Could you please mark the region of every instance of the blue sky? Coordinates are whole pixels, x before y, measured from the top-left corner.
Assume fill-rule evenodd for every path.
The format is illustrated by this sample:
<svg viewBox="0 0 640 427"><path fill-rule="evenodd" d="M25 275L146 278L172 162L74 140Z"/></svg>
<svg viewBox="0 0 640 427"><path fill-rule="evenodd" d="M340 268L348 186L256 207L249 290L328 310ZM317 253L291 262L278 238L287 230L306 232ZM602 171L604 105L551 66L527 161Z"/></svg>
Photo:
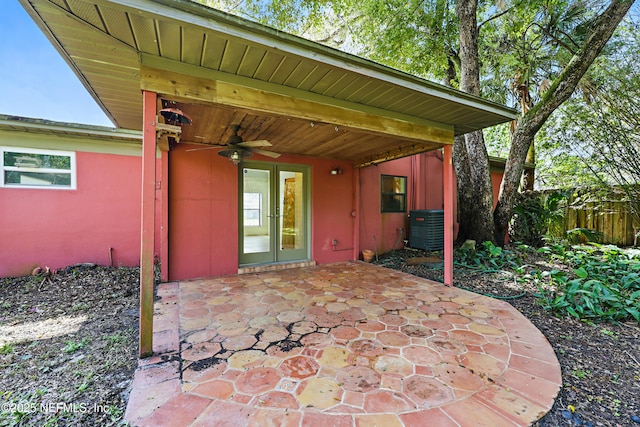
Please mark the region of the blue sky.
<svg viewBox="0 0 640 427"><path fill-rule="evenodd" d="M3 42L0 46L0 108L0 114L4 114L36 118L65 122L110 126L114 126L93 99L53 46L35 24L17 0L2 0L3 8L0 14L0 38Z"/></svg>

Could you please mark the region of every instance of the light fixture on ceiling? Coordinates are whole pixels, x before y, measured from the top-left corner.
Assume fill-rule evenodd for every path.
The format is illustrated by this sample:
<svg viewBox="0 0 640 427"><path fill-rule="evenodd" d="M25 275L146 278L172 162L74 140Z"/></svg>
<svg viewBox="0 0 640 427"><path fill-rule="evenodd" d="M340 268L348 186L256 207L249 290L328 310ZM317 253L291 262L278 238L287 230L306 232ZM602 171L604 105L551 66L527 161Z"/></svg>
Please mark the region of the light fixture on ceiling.
<svg viewBox="0 0 640 427"><path fill-rule="evenodd" d="M218 152L218 156L219 155L223 157L227 157L231 163L237 166L243 159L250 157L253 155L251 152L245 150L233 149L223 150Z"/></svg>
<svg viewBox="0 0 640 427"><path fill-rule="evenodd" d="M191 124L192 122L191 118L185 114L181 109L175 108L167 107L169 108L164 108L160 110L160 114L164 117L166 123L172 125L177 125L179 126L185 124Z"/></svg>

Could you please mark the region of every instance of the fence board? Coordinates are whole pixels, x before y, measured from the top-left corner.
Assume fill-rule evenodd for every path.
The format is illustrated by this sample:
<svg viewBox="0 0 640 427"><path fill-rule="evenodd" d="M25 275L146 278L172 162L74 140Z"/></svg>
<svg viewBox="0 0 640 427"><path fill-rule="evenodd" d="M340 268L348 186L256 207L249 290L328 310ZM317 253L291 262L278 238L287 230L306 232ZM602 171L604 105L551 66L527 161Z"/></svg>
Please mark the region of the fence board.
<svg viewBox="0 0 640 427"><path fill-rule="evenodd" d="M630 203L621 192L612 192L608 194L591 192L583 190L576 190L567 197L564 220L565 232L575 228L585 228L600 232L602 236L602 243L623 246L633 246L635 234L640 230L640 218L634 214ZM541 193L550 193L553 191L544 191Z"/></svg>
<svg viewBox="0 0 640 427"><path fill-rule="evenodd" d="M603 240L609 241L613 242L613 236L610 216L611 202L607 200L602 200L600 204L600 209L601 224L603 236Z"/></svg>

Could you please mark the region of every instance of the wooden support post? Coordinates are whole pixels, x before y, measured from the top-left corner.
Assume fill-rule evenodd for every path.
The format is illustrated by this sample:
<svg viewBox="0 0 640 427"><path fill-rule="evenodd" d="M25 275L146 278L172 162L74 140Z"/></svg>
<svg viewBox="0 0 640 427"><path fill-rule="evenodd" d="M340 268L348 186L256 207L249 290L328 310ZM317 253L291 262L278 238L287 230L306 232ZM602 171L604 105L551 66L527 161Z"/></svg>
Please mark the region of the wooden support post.
<svg viewBox="0 0 640 427"><path fill-rule="evenodd" d="M452 160L452 145L445 145L443 151L443 182L444 212L444 283L449 286L453 286L453 252L454 230L453 226L454 218L453 200L454 194L454 174Z"/></svg>
<svg viewBox="0 0 640 427"><path fill-rule="evenodd" d="M361 198L360 193L361 190L360 185L360 168L353 168L353 176L352 180L353 192L353 199L352 204L353 208L352 213L353 234L352 255L353 260L359 260L360 244L359 240L360 238L360 230L359 226L360 222L360 208L361 210L360 202Z"/></svg>
<svg viewBox="0 0 640 427"><path fill-rule="evenodd" d="M168 195L168 185L169 171L168 162L169 152L161 152L161 177L160 202L161 224L160 223L161 232L161 282L168 282L169 272L168 264L169 258L168 230L169 226L168 219L169 211L168 206L169 202Z"/></svg>
<svg viewBox="0 0 640 427"><path fill-rule="evenodd" d="M154 268L155 200L156 156L156 93L143 90L143 134L142 157L142 181L141 204L141 246L140 269L140 306L139 329L139 354L140 358L152 356L153 320Z"/></svg>

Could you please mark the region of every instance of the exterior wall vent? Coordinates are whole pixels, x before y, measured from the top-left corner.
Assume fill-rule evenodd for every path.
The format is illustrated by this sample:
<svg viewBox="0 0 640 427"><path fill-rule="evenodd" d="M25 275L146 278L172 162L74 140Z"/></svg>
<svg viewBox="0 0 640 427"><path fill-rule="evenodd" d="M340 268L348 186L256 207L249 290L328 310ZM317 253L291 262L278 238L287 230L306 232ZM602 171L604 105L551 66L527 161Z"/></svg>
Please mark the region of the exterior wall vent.
<svg viewBox="0 0 640 427"><path fill-rule="evenodd" d="M410 212L410 231L409 246L413 248L434 251L444 250L444 210L414 210Z"/></svg>

